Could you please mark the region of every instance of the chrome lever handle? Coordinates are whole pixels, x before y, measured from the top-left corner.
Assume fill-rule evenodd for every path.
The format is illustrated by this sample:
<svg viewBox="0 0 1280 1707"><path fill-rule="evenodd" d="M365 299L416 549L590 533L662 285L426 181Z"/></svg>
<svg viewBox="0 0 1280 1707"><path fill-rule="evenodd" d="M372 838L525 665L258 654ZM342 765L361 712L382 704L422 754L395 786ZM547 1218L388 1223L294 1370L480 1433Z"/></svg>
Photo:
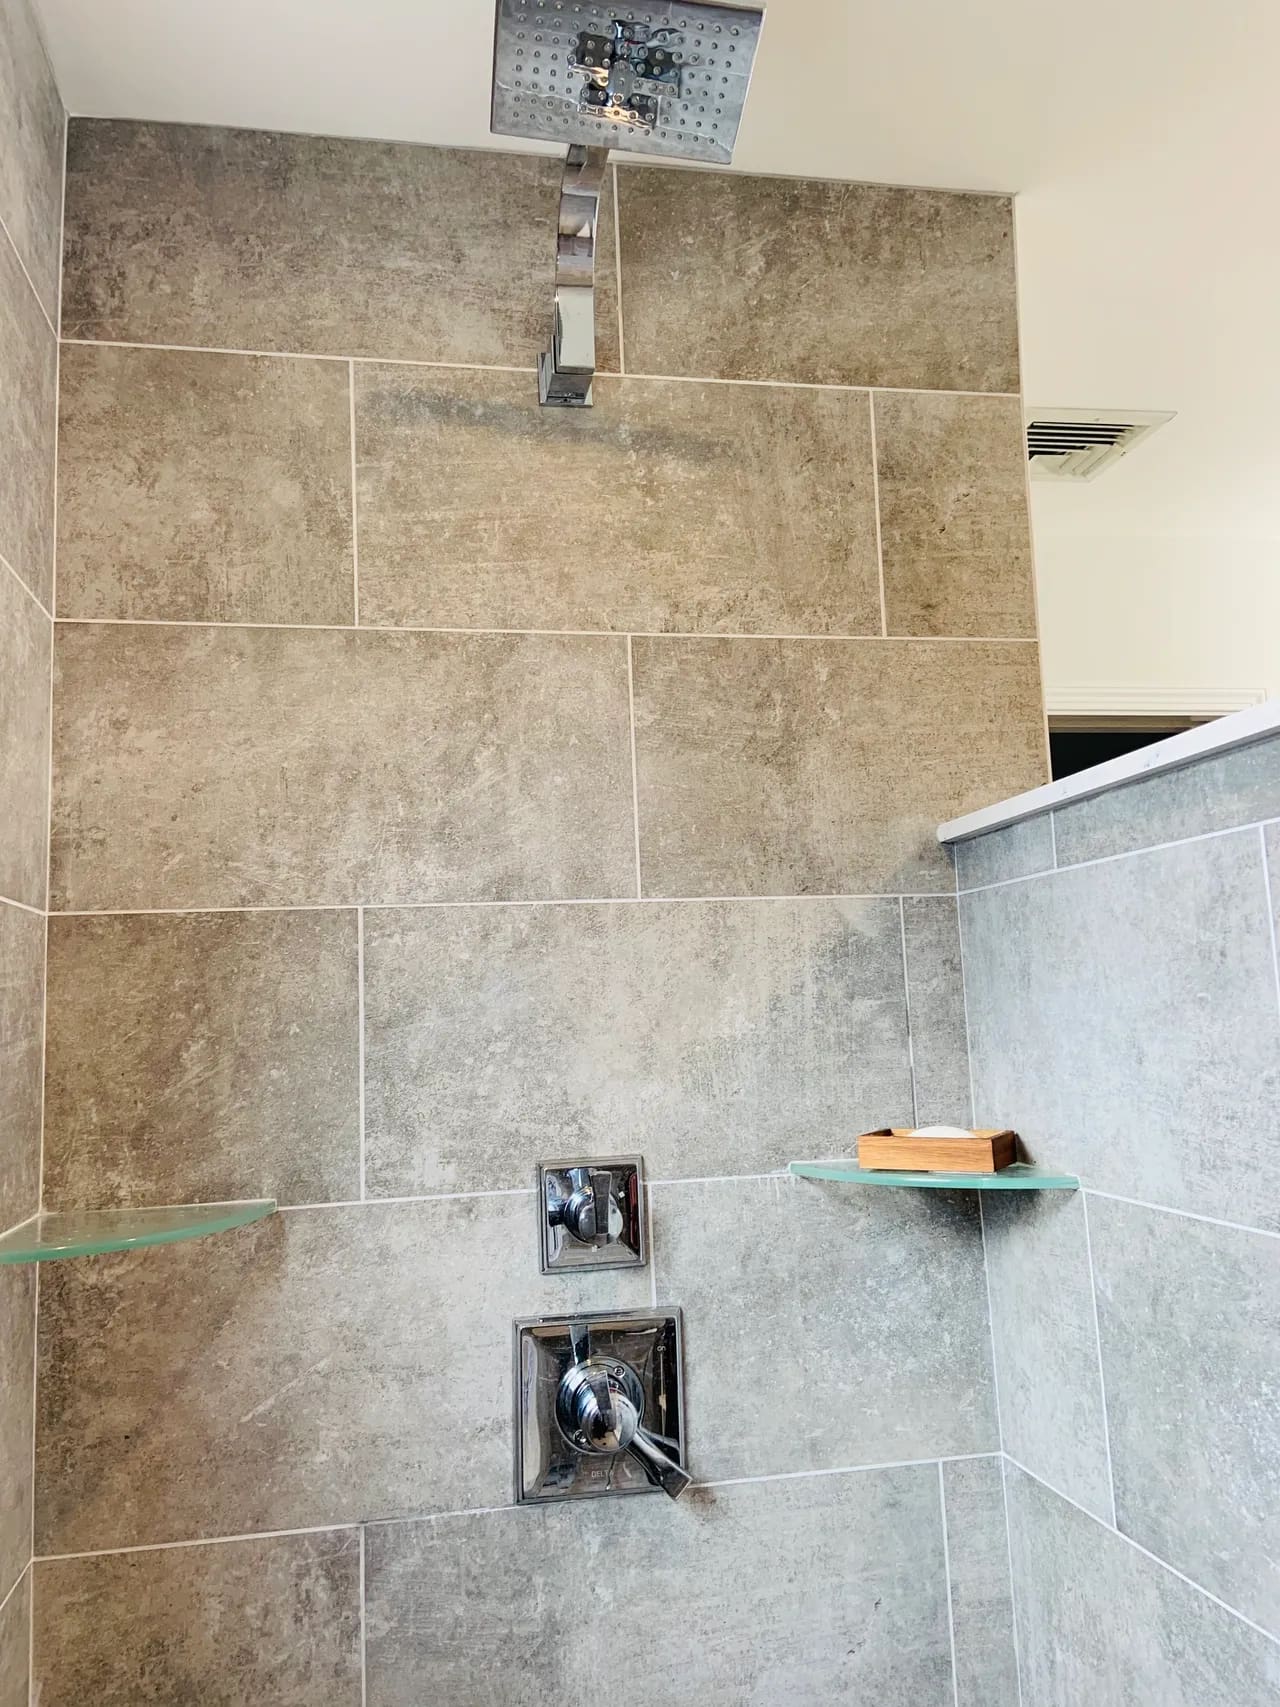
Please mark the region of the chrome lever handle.
<svg viewBox="0 0 1280 1707"><path fill-rule="evenodd" d="M686 1471L663 1451L653 1435L638 1425L626 1451L641 1464L649 1480L672 1499L678 1499L691 1484L692 1478Z"/></svg>
<svg viewBox="0 0 1280 1707"><path fill-rule="evenodd" d="M551 1225L562 1224L577 1242L602 1248L609 1240L613 1177L611 1170L585 1167L575 1167L568 1170L567 1177L572 1188L571 1196L549 1203L547 1213Z"/></svg>

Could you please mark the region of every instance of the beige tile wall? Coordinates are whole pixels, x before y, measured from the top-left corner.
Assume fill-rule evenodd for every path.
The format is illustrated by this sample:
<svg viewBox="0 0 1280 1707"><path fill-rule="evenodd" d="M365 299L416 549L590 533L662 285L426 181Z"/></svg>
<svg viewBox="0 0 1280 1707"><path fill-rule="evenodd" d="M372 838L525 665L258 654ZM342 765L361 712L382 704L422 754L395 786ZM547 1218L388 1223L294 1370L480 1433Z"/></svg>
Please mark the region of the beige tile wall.
<svg viewBox="0 0 1280 1707"><path fill-rule="evenodd" d="M181 1698L200 1677L208 1699L406 1704L430 1685L457 1706L544 1700L568 1638L596 1642L611 1594L646 1628L673 1606L694 1609L699 1663L644 1677L637 1701L952 1703L953 1653L1007 1650L1007 1604L987 1565L1005 1542L982 1468L997 1449L980 1231L962 1202L860 1199L777 1177L792 1156L840 1153L864 1124L970 1116L952 874L933 841L937 821L1044 779L1044 748L1018 424L1011 206L1003 199L623 167L612 189L601 293L602 377L592 412L539 411L532 368L547 322L556 171L546 159L81 120L70 135L64 307L45 1195L66 1205L276 1194L281 1216L221 1240L56 1266L40 1309L36 1657L42 1704ZM511 1317L660 1296L687 1308L692 1466L705 1486L689 1502L556 1514L509 1511ZM652 1176L654 1271L568 1284L538 1277L530 1173L540 1155L643 1151ZM1006 1667L963 1664L959 1707L1010 1707ZM946 1506L941 1461L977 1466L961 1497ZM743 1604L730 1616L721 1578L745 1559ZM948 1547L982 1583L949 1595ZM596 1559L589 1607L569 1548Z"/></svg>
<svg viewBox="0 0 1280 1707"><path fill-rule="evenodd" d="M59 253L65 130L64 111L29 0L0 0L0 1234L29 1219L39 1210L49 808L51 672L53 647L54 513L58 348ZM31 1594L35 1319L37 1290L34 1269L6 1265L0 1268L0 1707L26 1707Z"/></svg>

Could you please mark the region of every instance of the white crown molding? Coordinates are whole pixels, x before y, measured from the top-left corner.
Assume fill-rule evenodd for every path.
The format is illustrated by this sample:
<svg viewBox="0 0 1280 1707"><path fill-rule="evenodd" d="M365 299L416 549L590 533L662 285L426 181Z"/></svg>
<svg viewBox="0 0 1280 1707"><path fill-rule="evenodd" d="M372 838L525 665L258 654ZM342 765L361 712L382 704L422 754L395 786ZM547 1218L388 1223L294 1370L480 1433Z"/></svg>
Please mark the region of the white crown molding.
<svg viewBox="0 0 1280 1707"><path fill-rule="evenodd" d="M1227 715L1265 702L1267 695L1265 689L1185 687L1160 687L1143 685L1090 683L1068 684L1045 683L1046 712L1048 716L1087 716L1207 718Z"/></svg>

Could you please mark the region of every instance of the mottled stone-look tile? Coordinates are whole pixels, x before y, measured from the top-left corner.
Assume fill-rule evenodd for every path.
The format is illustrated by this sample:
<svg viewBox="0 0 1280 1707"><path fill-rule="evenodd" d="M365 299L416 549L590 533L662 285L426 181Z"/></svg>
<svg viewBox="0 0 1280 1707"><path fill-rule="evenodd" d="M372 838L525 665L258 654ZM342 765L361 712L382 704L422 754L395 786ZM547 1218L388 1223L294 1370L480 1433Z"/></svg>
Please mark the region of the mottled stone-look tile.
<svg viewBox="0 0 1280 1707"><path fill-rule="evenodd" d="M962 890L985 886L1052 870L1055 862L1051 813L1044 813L953 845L958 886Z"/></svg>
<svg viewBox="0 0 1280 1707"><path fill-rule="evenodd" d="M0 9L0 218L36 287L51 322L57 324L63 154L65 114L32 7L27 0L8 0Z"/></svg>
<svg viewBox="0 0 1280 1707"><path fill-rule="evenodd" d="M522 1193L421 1203L290 1210L238 1232L147 1251L47 1265L41 1282L36 1551L59 1552L503 1505L512 1498L511 1324L514 1318L576 1309L638 1307L649 1301L649 1275L616 1271L572 1279L538 1276L533 1193Z"/></svg>
<svg viewBox="0 0 1280 1707"><path fill-rule="evenodd" d="M1019 1697L1012 1619L1010 1560L1000 1457L948 1462L942 1466L948 1546L957 1707L1018 1707Z"/></svg>
<svg viewBox="0 0 1280 1707"><path fill-rule="evenodd" d="M833 1702L855 1707L953 1707L936 1471L931 1466L696 1491L674 1508L662 1498L591 1502L370 1528L368 1535L368 1707L418 1707L426 1700L457 1707L538 1707L552 1700L583 1707L621 1678L628 1707L826 1707Z"/></svg>
<svg viewBox="0 0 1280 1707"><path fill-rule="evenodd" d="M1017 397L962 397L903 392L878 394L874 401L887 626L889 634L1035 637L1036 619L1026 487L1024 430L1021 403Z"/></svg>
<svg viewBox="0 0 1280 1707"><path fill-rule="evenodd" d="M346 363L197 352L67 345L61 367L58 539L59 616L77 617L343 624L354 620L349 376Z"/></svg>
<svg viewBox="0 0 1280 1707"><path fill-rule="evenodd" d="M561 162L545 157L218 128L79 119L71 123L68 147L63 330L70 337L533 367L549 336ZM616 297L611 196L607 179L597 249L597 361L602 369L616 368Z"/></svg>
<svg viewBox="0 0 1280 1707"><path fill-rule="evenodd" d="M362 367L356 373L361 620L396 625L878 634L880 619L869 410L862 393L601 379L591 411L539 408L536 387L526 374Z"/></svg>
<svg viewBox="0 0 1280 1707"><path fill-rule="evenodd" d="M41 1707L137 1707L197 1703L202 1707L241 1707L256 1701L275 1707L361 1707L360 1604L360 1543L358 1531L341 1531L45 1562L36 1566L35 1681Z"/></svg>
<svg viewBox="0 0 1280 1707"><path fill-rule="evenodd" d="M1005 1450L1038 1476L1109 1524L1113 1513L1098 1341L1083 1193L1015 1193L984 1195L982 1204L997 1385Z"/></svg>
<svg viewBox="0 0 1280 1707"><path fill-rule="evenodd" d="M48 610L53 604L54 475L57 397L57 340L11 247L0 232L0 554Z"/></svg>
<svg viewBox="0 0 1280 1707"><path fill-rule="evenodd" d="M45 1202L53 1208L210 1201L269 1196L292 1203L354 1199L360 1196L357 931L355 912L308 911L52 918L50 931L44 1175Z"/></svg>
<svg viewBox="0 0 1280 1707"><path fill-rule="evenodd" d="M1110 1531L1011 1466L1007 1470L1013 1567L1024 1702L1042 1707L1273 1707L1280 1690L1280 1648Z"/></svg>
<svg viewBox="0 0 1280 1707"><path fill-rule="evenodd" d="M70 624L59 629L52 854L56 903L62 910L603 896L635 892L626 642L611 638Z"/></svg>
<svg viewBox="0 0 1280 1707"><path fill-rule="evenodd" d="M1059 809L1054 815L1059 861L1063 865L1103 857L1280 816L1280 737L1274 737L1187 765Z"/></svg>
<svg viewBox="0 0 1280 1707"><path fill-rule="evenodd" d="M1257 831L1247 830L963 896L960 902L977 1120L1016 1127L1034 1159L1070 1169L1100 1190L1266 1227L1280 1227L1280 1031L1260 841Z"/></svg>
<svg viewBox="0 0 1280 1707"><path fill-rule="evenodd" d="M972 1114L960 942L956 900L951 896L925 897L907 896L902 901L916 1123L972 1124ZM879 1124L896 1124L882 1119Z"/></svg>
<svg viewBox="0 0 1280 1707"><path fill-rule="evenodd" d="M1274 1634L1280 1637L1280 1253L1280 1240L1094 1197L1089 1204L1120 1529Z"/></svg>
<svg viewBox="0 0 1280 1707"><path fill-rule="evenodd" d="M26 1565L31 1555L33 1386L36 1315L35 1265L0 1264L0 1595L7 1593Z"/></svg>
<svg viewBox="0 0 1280 1707"><path fill-rule="evenodd" d="M1045 765L1037 649L1023 642L954 644L938 641L657 639L634 641L636 732L643 884L646 895L691 895L890 892L951 889L955 878L935 831L946 818L1043 782Z"/></svg>
<svg viewBox="0 0 1280 1707"><path fill-rule="evenodd" d="M45 907L49 802L50 679L54 625L13 575L0 564L0 896L31 907ZM0 442L0 461L5 453Z"/></svg>
<svg viewBox="0 0 1280 1707"><path fill-rule="evenodd" d="M1019 380L1011 202L1006 198L822 181L644 167L620 169L620 229L627 366L637 372L981 391L1017 391Z"/></svg>
<svg viewBox="0 0 1280 1707"><path fill-rule="evenodd" d="M42 1087L42 1047L44 1020L45 917L0 901L0 1232L33 1214L39 1205Z"/></svg>
<svg viewBox="0 0 1280 1707"><path fill-rule="evenodd" d="M912 1106L897 902L873 901L688 902L468 909L369 910L365 915L367 1180L371 1194L391 1196L527 1185L540 1156L640 1151L653 1177L754 1173L782 1167L794 1155L844 1153L855 1130L905 1117Z"/></svg>
<svg viewBox="0 0 1280 1707"><path fill-rule="evenodd" d="M652 1188L657 1295L678 1301L684 1309L688 1424L696 1476L711 1480L992 1451L998 1448L980 1228L972 1194L858 1191L783 1178L663 1185ZM750 1400L726 1408L724 1394L742 1390L747 1381Z"/></svg>
<svg viewBox="0 0 1280 1707"><path fill-rule="evenodd" d="M8 1594L8 1598L0 1607L0 1707L29 1707L30 1577L25 1574Z"/></svg>

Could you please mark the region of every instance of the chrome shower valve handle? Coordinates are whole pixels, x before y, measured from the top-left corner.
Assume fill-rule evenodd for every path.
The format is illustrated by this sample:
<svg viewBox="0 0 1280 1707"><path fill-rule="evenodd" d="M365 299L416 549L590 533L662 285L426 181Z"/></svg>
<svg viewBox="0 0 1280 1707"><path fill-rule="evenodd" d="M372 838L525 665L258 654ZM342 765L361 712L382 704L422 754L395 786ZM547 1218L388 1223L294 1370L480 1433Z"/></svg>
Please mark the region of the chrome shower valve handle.
<svg viewBox="0 0 1280 1707"><path fill-rule="evenodd" d="M556 1399L556 1421L567 1442L577 1451L593 1455L613 1457L626 1452L640 1464L650 1482L674 1500L681 1496L693 1479L664 1449L668 1444L642 1426L644 1396L642 1384L632 1367L615 1359L589 1356L573 1364L561 1378ZM575 1331L575 1353L582 1342Z"/></svg>

